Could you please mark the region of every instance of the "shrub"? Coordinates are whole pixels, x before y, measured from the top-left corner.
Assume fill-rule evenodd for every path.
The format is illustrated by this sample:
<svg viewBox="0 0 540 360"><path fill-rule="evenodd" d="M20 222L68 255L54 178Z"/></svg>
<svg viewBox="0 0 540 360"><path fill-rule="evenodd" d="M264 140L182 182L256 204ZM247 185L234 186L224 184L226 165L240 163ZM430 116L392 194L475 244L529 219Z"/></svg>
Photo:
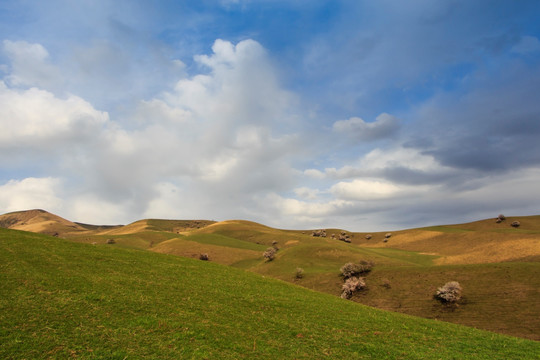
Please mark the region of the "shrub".
<svg viewBox="0 0 540 360"><path fill-rule="evenodd" d="M370 272L374 264L371 261L361 260L360 263L355 263L349 262L342 266L340 270L342 275L345 277L343 278L349 278L359 274Z"/></svg>
<svg viewBox="0 0 540 360"><path fill-rule="evenodd" d="M109 239L105 242L108 244L115 244L116 243L114 239Z"/></svg>
<svg viewBox="0 0 540 360"><path fill-rule="evenodd" d="M373 237L372 236L371 234L367 234L366 236L365 234L365 238L368 240L369 240Z"/></svg>
<svg viewBox="0 0 540 360"><path fill-rule="evenodd" d="M390 238L392 235L391 233L386 233L385 236L386 239Z"/></svg>
<svg viewBox="0 0 540 360"><path fill-rule="evenodd" d="M266 260L266 261L270 261L274 260L276 252L277 252L275 248L273 247L269 247L263 254L263 255Z"/></svg>
<svg viewBox="0 0 540 360"><path fill-rule="evenodd" d="M204 261L208 261L209 259L209 257L207 253L203 253L199 255L199 259Z"/></svg>
<svg viewBox="0 0 540 360"><path fill-rule="evenodd" d="M303 278L304 274L304 269L299 267L297 269L296 267L295 277L296 279L300 279Z"/></svg>
<svg viewBox="0 0 540 360"><path fill-rule="evenodd" d="M384 280L383 278L383 281L382 286L387 289L390 289L391 288L391 284L390 280L389 280L385 278Z"/></svg>
<svg viewBox="0 0 540 360"><path fill-rule="evenodd" d="M502 221L506 220L506 219L505 215L501 214L499 214L497 218Z"/></svg>
<svg viewBox="0 0 540 360"><path fill-rule="evenodd" d="M361 271L360 265L350 262L345 264L340 268L341 273L345 278L349 278L355 275L360 273Z"/></svg>
<svg viewBox="0 0 540 360"><path fill-rule="evenodd" d="M435 296L438 300L444 303L455 303L461 299L462 289L460 285L457 281L446 282L448 283L438 289Z"/></svg>
<svg viewBox="0 0 540 360"><path fill-rule="evenodd" d="M520 226L520 222L518 221L513 221L511 224L511 226L516 228Z"/></svg>
<svg viewBox="0 0 540 360"><path fill-rule="evenodd" d="M350 299L354 293L355 292L364 289L366 286L366 282L365 284L364 278L350 277L345 282L342 287L342 291L341 298L348 299Z"/></svg>

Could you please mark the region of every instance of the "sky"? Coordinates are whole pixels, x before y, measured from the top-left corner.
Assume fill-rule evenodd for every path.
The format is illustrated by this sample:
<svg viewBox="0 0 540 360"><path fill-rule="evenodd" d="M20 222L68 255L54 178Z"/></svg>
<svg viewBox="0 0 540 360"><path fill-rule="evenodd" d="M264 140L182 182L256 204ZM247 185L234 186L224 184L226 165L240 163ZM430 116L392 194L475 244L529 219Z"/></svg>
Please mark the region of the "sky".
<svg viewBox="0 0 540 360"><path fill-rule="evenodd" d="M228 220L243 219L285 229L342 228L352 231L380 231L465 222L498 216L540 215L540 2L533 0L432 0L324 1L247 0L195 1L90 0L0 1L0 213L40 208L74 221L96 224L126 224L143 218Z"/></svg>

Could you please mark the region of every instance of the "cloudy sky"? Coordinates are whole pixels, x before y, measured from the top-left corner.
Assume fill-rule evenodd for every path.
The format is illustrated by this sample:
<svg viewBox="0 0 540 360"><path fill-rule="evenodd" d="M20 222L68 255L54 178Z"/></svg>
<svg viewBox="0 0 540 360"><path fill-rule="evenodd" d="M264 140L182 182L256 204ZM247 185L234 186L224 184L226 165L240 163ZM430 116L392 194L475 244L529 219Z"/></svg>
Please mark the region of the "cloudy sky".
<svg viewBox="0 0 540 360"><path fill-rule="evenodd" d="M499 0L329 1L241 0L201 1L0 0L0 213L35 208L45 209L71 220L97 224L127 223L143 218L202 219L247 219L282 228L340 227L356 231L390 230L469 221L499 215L540 215L540 1Z"/></svg>

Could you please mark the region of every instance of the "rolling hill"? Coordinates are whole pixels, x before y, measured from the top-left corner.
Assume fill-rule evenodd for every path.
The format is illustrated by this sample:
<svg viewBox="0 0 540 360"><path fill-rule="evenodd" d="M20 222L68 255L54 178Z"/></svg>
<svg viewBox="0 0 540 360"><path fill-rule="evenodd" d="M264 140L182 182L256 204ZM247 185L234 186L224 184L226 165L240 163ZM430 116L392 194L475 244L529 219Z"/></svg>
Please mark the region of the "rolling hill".
<svg viewBox="0 0 540 360"><path fill-rule="evenodd" d="M34 358L137 359L307 359L336 358L377 359L534 359L540 352L540 343L457 325L387 312L232 267L204 261L112 246L83 244L43 235L0 228L0 358L19 359Z"/></svg>
<svg viewBox="0 0 540 360"><path fill-rule="evenodd" d="M366 277L367 288L353 296L351 300L386 310L446 321L540 341L540 216L511 217L500 224L491 219L464 224L434 226L425 228L395 231L385 240L385 232L370 233L371 239L366 238L367 233L353 233L338 229L326 229L327 237L314 237L311 230L282 230L247 221L233 220L218 222L199 220L165 220L149 219L111 228L98 226L92 230L88 225L81 231L63 232L60 236L73 241L115 248L130 248L197 259L202 254L207 254L211 262L246 270L295 284L316 291L339 296L343 282L339 269L344 263L365 260L375 263L374 268ZM464 289L464 296L458 307L446 307L435 301L432 294L447 281L459 281ZM274 261L265 262L261 254L274 243L279 249ZM350 243L337 240L342 231L350 237ZM297 267L304 269L304 276L300 279L295 276ZM519 228L510 227L510 222L518 220L522 223ZM45 232L49 233L54 229L52 221L50 227Z"/></svg>

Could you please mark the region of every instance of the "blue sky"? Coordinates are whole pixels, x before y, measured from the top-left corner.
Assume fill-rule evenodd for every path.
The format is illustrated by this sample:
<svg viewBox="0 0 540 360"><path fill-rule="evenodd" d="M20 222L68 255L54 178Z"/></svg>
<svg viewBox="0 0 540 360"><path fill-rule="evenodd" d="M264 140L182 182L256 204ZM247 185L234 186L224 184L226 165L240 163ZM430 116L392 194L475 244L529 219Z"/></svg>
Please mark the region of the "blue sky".
<svg viewBox="0 0 540 360"><path fill-rule="evenodd" d="M264 0L194 1L0 1L0 120L3 130L0 136L0 213L39 207L73 220L90 223L126 223L143 218L247 219L282 228L341 227L358 231L388 230L474 220L499 215L540 214L540 22L540 4L536 1L268 1Z"/></svg>

